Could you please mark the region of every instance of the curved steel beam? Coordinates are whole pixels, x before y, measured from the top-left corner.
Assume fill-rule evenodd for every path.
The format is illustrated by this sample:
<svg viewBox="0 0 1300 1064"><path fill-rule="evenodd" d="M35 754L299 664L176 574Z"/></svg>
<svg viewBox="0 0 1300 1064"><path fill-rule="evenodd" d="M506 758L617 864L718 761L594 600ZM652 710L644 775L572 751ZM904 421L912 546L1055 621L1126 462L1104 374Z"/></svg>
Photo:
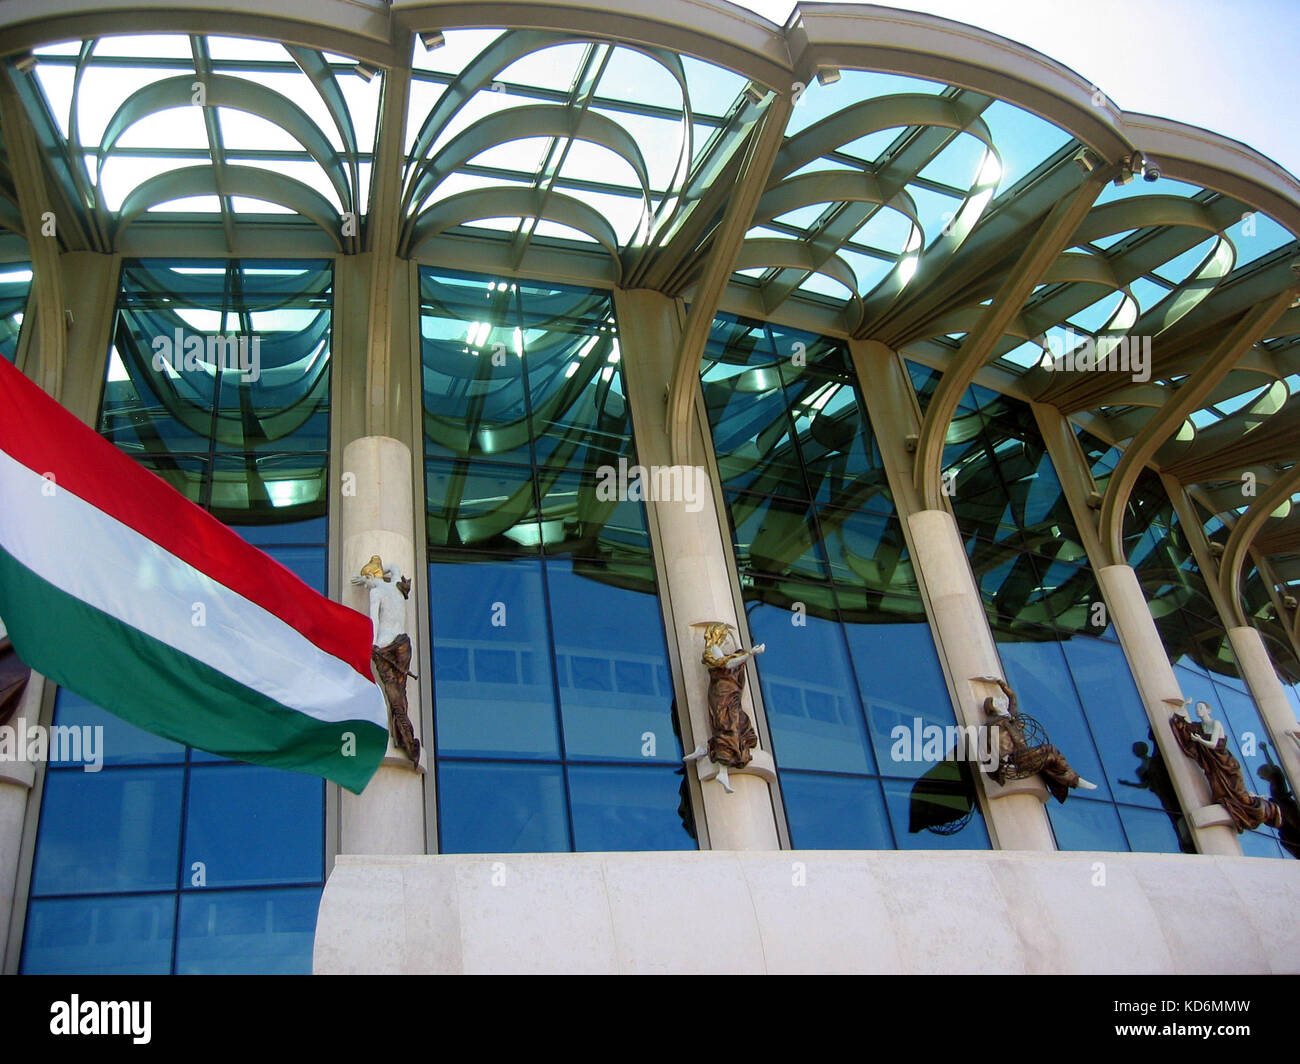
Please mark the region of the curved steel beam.
<svg viewBox="0 0 1300 1064"><path fill-rule="evenodd" d="M341 252L340 221L336 207L309 186L281 174L250 167L229 165L224 167L222 189L226 195L241 195L282 205L311 220L332 237ZM160 203L185 197L219 194L214 166L198 166L169 171L142 182L126 197L119 212L113 243L136 217Z"/></svg>
<svg viewBox="0 0 1300 1064"><path fill-rule="evenodd" d="M914 469L915 486L927 509L941 509L942 458L947 428L967 388L986 363L1009 324L1022 312L1027 297L1070 241L1077 228L1111 175L1107 169L1094 170L1071 196L1057 203L1036 231L1001 284L991 304L984 311L978 328L967 335L951 366L943 374L926 411L917 446Z"/></svg>
<svg viewBox="0 0 1300 1064"><path fill-rule="evenodd" d="M466 191L441 200L421 215L412 233L409 254L416 255L425 241L455 226L470 221L499 217L539 217L572 227L586 234L603 246L613 260L616 282L621 268L617 235L607 220L595 209L570 196L558 193L545 197L540 189L498 186Z"/></svg>
<svg viewBox="0 0 1300 1064"><path fill-rule="evenodd" d="M1263 495L1259 496L1233 525L1219 565L1219 583L1234 615L1235 624L1243 626L1247 623L1241 600L1241 577L1248 550L1274 510L1300 489L1300 464L1297 464L1274 483Z"/></svg>
<svg viewBox="0 0 1300 1064"><path fill-rule="evenodd" d="M1099 531L1107 564L1126 564L1123 542L1123 523L1131 491L1146 464L1168 437L1179 429L1190 414L1201 406L1205 397L1232 368L1239 358L1264 336L1294 299L1293 291L1288 289L1246 312L1226 334L1198 370L1184 381L1165 404L1125 449L1108 482L1099 518Z"/></svg>

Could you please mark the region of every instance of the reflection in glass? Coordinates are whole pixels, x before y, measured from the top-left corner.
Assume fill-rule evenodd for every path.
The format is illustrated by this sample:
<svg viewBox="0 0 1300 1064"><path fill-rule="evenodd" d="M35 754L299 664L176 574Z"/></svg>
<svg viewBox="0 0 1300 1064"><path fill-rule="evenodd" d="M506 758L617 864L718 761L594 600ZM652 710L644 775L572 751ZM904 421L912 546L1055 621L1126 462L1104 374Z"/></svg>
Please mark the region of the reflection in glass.
<svg viewBox="0 0 1300 1064"><path fill-rule="evenodd" d="M66 899L33 899L29 904L23 939L22 972L29 974L72 975L166 975L171 969L176 897L174 893L147 895L89 897Z"/></svg>
<svg viewBox="0 0 1300 1064"><path fill-rule="evenodd" d="M181 896L177 931L176 974L232 975L253 974L311 975L316 919L322 887L277 890L190 892Z"/></svg>
<svg viewBox="0 0 1300 1064"><path fill-rule="evenodd" d="M499 279L423 268L420 279L426 506L441 834L444 852L694 847L679 811L683 777L672 686L644 502L651 485L638 475L612 301L608 292L544 282ZM600 806L593 781L605 781L610 791ZM645 773L655 763L673 769Z"/></svg>

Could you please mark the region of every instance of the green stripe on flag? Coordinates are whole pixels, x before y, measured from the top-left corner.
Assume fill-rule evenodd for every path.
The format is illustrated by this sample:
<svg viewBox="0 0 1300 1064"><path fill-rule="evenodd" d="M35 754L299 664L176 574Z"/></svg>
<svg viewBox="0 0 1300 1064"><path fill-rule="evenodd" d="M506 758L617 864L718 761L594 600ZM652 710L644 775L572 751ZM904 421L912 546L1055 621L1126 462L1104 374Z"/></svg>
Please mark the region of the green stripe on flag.
<svg viewBox="0 0 1300 1064"><path fill-rule="evenodd" d="M360 794L384 757L388 737L385 730L366 720L326 723L288 708L224 675L214 668L139 631L42 579L0 547L0 610L17 653L30 668L148 732L230 758L322 776ZM351 757L343 753L353 735ZM69 559L70 564L85 564L87 559Z"/></svg>

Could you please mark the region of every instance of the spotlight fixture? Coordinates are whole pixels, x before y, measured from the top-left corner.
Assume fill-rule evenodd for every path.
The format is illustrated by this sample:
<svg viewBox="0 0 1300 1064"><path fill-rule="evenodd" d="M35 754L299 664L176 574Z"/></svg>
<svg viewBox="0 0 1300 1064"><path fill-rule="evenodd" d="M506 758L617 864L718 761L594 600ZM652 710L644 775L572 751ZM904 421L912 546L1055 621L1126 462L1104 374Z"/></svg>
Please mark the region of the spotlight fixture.
<svg viewBox="0 0 1300 1064"><path fill-rule="evenodd" d="M1283 597L1283 604L1287 609L1294 610L1297 608L1298 603L1296 597L1292 595L1287 595Z"/></svg>
<svg viewBox="0 0 1300 1064"><path fill-rule="evenodd" d="M1089 509L1096 510L1101 510L1104 500L1102 494L1094 489L1089 491L1087 496L1086 503Z"/></svg>
<svg viewBox="0 0 1300 1064"><path fill-rule="evenodd" d="M440 31L427 31L419 34L421 42L426 51L432 51L443 46L445 42L444 34Z"/></svg>
<svg viewBox="0 0 1300 1064"><path fill-rule="evenodd" d="M1223 556L1225 549L1224 545L1216 541L1210 541L1209 548L1212 555L1217 558Z"/></svg>
<svg viewBox="0 0 1300 1064"><path fill-rule="evenodd" d="M831 67L820 67L816 73L816 78L819 84L824 87L838 82L841 78L841 73L837 68Z"/></svg>
<svg viewBox="0 0 1300 1064"><path fill-rule="evenodd" d="M32 53L28 52L17 57L14 61L15 68L23 73L30 73L35 67L37 62L36 58Z"/></svg>
<svg viewBox="0 0 1300 1064"><path fill-rule="evenodd" d="M358 63L355 68L355 73L365 81L371 82L378 72L377 69L364 63Z"/></svg>
<svg viewBox="0 0 1300 1064"><path fill-rule="evenodd" d="M750 80L746 85L743 91L746 97L754 104L758 104L762 102L766 96L765 89Z"/></svg>
<svg viewBox="0 0 1300 1064"><path fill-rule="evenodd" d="M907 453L916 453L919 443L919 434L908 434L904 440L904 446Z"/></svg>

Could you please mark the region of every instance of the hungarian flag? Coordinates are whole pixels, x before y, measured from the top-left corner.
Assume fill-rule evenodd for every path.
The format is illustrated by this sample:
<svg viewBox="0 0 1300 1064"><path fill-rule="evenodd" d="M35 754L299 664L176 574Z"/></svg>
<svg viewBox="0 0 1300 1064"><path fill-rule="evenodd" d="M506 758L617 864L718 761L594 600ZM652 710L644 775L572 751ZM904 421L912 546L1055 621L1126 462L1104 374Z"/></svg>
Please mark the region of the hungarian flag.
<svg viewBox="0 0 1300 1064"><path fill-rule="evenodd" d="M16 652L31 668L146 731L226 757L320 775L360 793L382 761L388 738L386 705L370 671L372 629L369 617L324 597L88 428L0 357L0 611Z"/></svg>

